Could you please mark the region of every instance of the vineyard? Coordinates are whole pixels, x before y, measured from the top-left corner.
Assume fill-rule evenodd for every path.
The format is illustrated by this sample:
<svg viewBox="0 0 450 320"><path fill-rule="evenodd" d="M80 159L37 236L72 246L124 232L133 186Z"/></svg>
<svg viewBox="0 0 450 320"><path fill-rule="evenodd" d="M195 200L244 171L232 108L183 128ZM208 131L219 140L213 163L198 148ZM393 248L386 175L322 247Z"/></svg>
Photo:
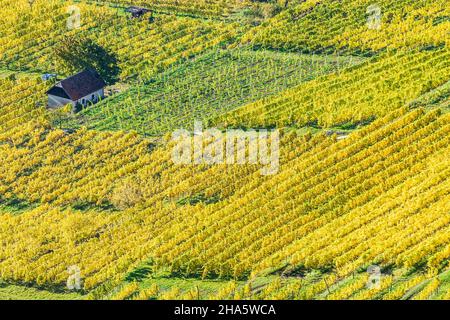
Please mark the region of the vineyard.
<svg viewBox="0 0 450 320"><path fill-rule="evenodd" d="M143 86L133 87L127 91L81 112L75 122L70 116L61 126L77 127L82 126L98 130L134 130L142 134L159 135L180 128L191 128L195 119L209 122L224 113L240 106L244 103L253 101L263 97L273 95L285 89L310 80L318 76L360 63L361 59L340 57L315 57L279 54L267 52L253 52L229 50L210 53L193 61L167 71Z"/></svg>
<svg viewBox="0 0 450 320"><path fill-rule="evenodd" d="M132 1L0 0L0 299L223 300L394 300L450 300L450 94L449 9L445 0L379 0L376 8L371 1L226 1L142 0ZM274 174L262 174L265 163L261 161L211 163L197 161L198 152L206 154L216 142L201 139L200 151L192 151L190 164L173 161L177 143L173 134L177 129L188 129L194 142L206 135L195 131L194 120L222 135L238 130L244 136L256 130L269 130L266 148L259 142L257 151L277 149L279 168ZM47 108L47 91L61 80L81 70L80 66L95 67L106 80L105 97L78 110L66 106L55 110ZM127 6L141 6L152 11L139 18L127 14ZM251 159L252 143L248 141L235 149ZM70 288L71 270L80 275L80 288Z"/></svg>
<svg viewBox="0 0 450 320"><path fill-rule="evenodd" d="M439 87L447 82L450 71L450 57L448 48L430 51L420 52L410 51L393 55L383 55L360 66L346 70L340 73L317 79L285 91L278 95L271 98L259 100L223 116L219 119L229 125L239 125L248 127L277 125L281 126L292 125L301 126L316 121L322 128L349 122L354 123L367 121L374 116L381 116L399 107L407 104L433 89Z"/></svg>
<svg viewBox="0 0 450 320"><path fill-rule="evenodd" d="M253 46L314 53L325 52L359 53L365 55L371 55L375 52L388 51L406 47L412 49L432 47L448 46L448 32L450 24L449 18L450 10L446 0L403 0L399 1L383 0L375 2L367 0L352 0L332 1L308 0L283 12L260 26L249 31L242 39L242 43L248 43Z"/></svg>

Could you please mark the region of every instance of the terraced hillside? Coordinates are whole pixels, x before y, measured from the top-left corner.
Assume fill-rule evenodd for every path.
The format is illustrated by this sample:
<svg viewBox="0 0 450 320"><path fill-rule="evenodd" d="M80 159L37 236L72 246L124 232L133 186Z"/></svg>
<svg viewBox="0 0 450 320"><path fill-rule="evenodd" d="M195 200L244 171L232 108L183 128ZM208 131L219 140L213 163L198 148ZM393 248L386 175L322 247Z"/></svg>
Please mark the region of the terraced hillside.
<svg viewBox="0 0 450 320"><path fill-rule="evenodd" d="M243 1L233 0L229 1L221 0L206 1L206 0L191 1L183 0L179 1L175 0L140 0L136 1L124 0L115 0L113 1L97 1L100 2L113 3L118 5L125 6L133 5L152 9L153 10L161 12L174 12L188 15L212 17L222 17L227 16L246 6L251 4L251 1Z"/></svg>
<svg viewBox="0 0 450 320"><path fill-rule="evenodd" d="M9 1L3 0L0 8L7 19L2 21L3 29L9 31L2 36L0 44L0 68L43 72L57 72L62 75L68 74L68 70L58 59L56 50L62 46L69 46L79 39L90 39L95 43L92 49L102 53L102 57L117 68L118 72L112 68L105 68L111 78L114 73L118 73L115 78L125 81L135 81L147 78L178 61L192 56L206 49L226 42L241 30L237 24L228 24L207 20L200 20L172 15L155 16L152 24L146 19L130 20L128 15L120 8L55 0L47 1L37 0L31 9L27 1ZM69 5L76 6L76 11Z"/></svg>
<svg viewBox="0 0 450 320"><path fill-rule="evenodd" d="M228 125L249 127L256 126L291 125L302 126L315 121L321 126L327 127L349 122L353 123L364 122L375 116L381 116L401 106L407 105L424 94L445 84L450 73L449 49L445 48L428 51L408 51L382 55L368 61L361 66L349 69L337 74L323 77L285 91L276 96L260 100L238 109L219 118Z"/></svg>
<svg viewBox="0 0 450 320"><path fill-rule="evenodd" d="M83 110L74 122L72 115L61 125L64 127L77 127L81 125L91 129L104 130L135 130L143 134L159 135L180 128L192 129L194 120L211 121L226 112L262 97L272 96L285 89L310 80L316 77L348 67L362 62L362 59L351 57L305 56L294 54L284 54L235 50L211 52L163 73L142 86L132 87L128 90L99 104Z"/></svg>

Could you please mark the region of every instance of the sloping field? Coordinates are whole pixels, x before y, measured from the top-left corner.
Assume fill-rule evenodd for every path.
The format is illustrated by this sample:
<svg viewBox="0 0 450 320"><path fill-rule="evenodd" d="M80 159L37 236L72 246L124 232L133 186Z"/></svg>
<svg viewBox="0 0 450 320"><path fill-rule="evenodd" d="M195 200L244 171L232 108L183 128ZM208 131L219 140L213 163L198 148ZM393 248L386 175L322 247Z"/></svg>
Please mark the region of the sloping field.
<svg viewBox="0 0 450 320"><path fill-rule="evenodd" d="M286 50L298 50L311 53L336 52L347 52L362 53L370 55L374 52L401 48L405 47L412 48L448 45L449 19L450 14L447 0L403 0L397 1L383 0L375 2L368 0L329 0L325 1L317 0L308 0L297 6L292 7L264 23L260 26L252 29L243 37L242 42L255 46Z"/></svg>
<svg viewBox="0 0 450 320"><path fill-rule="evenodd" d="M448 48L426 51L409 51L383 55L356 67L345 70L341 73L323 77L285 91L274 97L263 99L242 107L222 117L218 120L228 125L250 127L295 125L300 127L312 122L316 122L321 126L328 127L348 122L356 123L366 121L375 116L381 116L401 106L406 105L423 94L446 83L450 72L450 61Z"/></svg>
<svg viewBox="0 0 450 320"><path fill-rule="evenodd" d="M448 212L448 114L439 116L439 111L424 112L420 109L408 112L401 109L340 141L318 136L305 143L286 135L280 173L273 177L263 177L256 166L173 166L170 161L170 148L158 148L149 154L148 143L133 135L115 134L100 135L93 132L80 132L65 137L63 132L37 132L32 127L14 136L15 146L2 139L2 162L15 164L2 169L2 193L5 197L49 204L16 216L4 214L1 221L4 236L0 266L2 277L9 280L23 278L40 283L60 283L64 280L67 263L79 265L87 276L84 283L89 288L113 275L118 276L138 262L151 259L161 267L170 266L172 271L182 271L188 274L242 277L251 273L257 275L267 269L285 267L316 269L331 267L342 277L372 263L409 267L424 263L429 271L438 270L448 257L448 216L441 213ZM99 212L101 207L115 207L107 195L122 191L119 183L132 184L128 188L139 188L141 199L119 212ZM196 195L204 198L195 205L179 201ZM93 208L80 215L76 210L84 206ZM72 205L75 209L56 209Z"/></svg>
<svg viewBox="0 0 450 320"><path fill-rule="evenodd" d="M309 56L237 50L213 52L168 71L151 80L143 86L133 87L125 92L82 111L74 122L70 117L63 127L74 127L85 126L90 129L111 130L134 130L144 134L159 135L181 128L192 130L194 120L201 120L206 123L224 113L259 98L275 95L285 89L313 79L324 74L333 73L345 68L362 62L363 60L355 57Z"/></svg>

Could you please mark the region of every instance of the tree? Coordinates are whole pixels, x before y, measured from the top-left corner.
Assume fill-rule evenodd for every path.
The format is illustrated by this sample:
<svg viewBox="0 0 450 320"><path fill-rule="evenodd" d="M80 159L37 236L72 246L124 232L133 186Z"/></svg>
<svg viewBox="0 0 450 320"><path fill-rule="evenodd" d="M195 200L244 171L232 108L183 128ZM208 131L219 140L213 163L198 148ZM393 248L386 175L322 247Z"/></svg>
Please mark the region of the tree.
<svg viewBox="0 0 450 320"><path fill-rule="evenodd" d="M69 36L65 36L54 48L54 59L58 72L64 74L69 75L87 69L93 69L98 72L108 85L117 82L120 72L116 55L99 45L89 38L85 38L79 35L71 35Z"/></svg>

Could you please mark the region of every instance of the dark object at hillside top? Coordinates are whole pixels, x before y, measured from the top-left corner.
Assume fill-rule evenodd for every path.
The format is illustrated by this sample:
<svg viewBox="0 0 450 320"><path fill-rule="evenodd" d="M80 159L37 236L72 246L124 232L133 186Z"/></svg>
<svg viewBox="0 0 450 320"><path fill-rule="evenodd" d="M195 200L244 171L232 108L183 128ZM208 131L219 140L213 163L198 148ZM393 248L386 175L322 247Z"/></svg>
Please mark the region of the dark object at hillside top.
<svg viewBox="0 0 450 320"><path fill-rule="evenodd" d="M132 6L125 10L126 12L131 13L133 19L134 18L138 18L151 11L151 10L144 8Z"/></svg>

